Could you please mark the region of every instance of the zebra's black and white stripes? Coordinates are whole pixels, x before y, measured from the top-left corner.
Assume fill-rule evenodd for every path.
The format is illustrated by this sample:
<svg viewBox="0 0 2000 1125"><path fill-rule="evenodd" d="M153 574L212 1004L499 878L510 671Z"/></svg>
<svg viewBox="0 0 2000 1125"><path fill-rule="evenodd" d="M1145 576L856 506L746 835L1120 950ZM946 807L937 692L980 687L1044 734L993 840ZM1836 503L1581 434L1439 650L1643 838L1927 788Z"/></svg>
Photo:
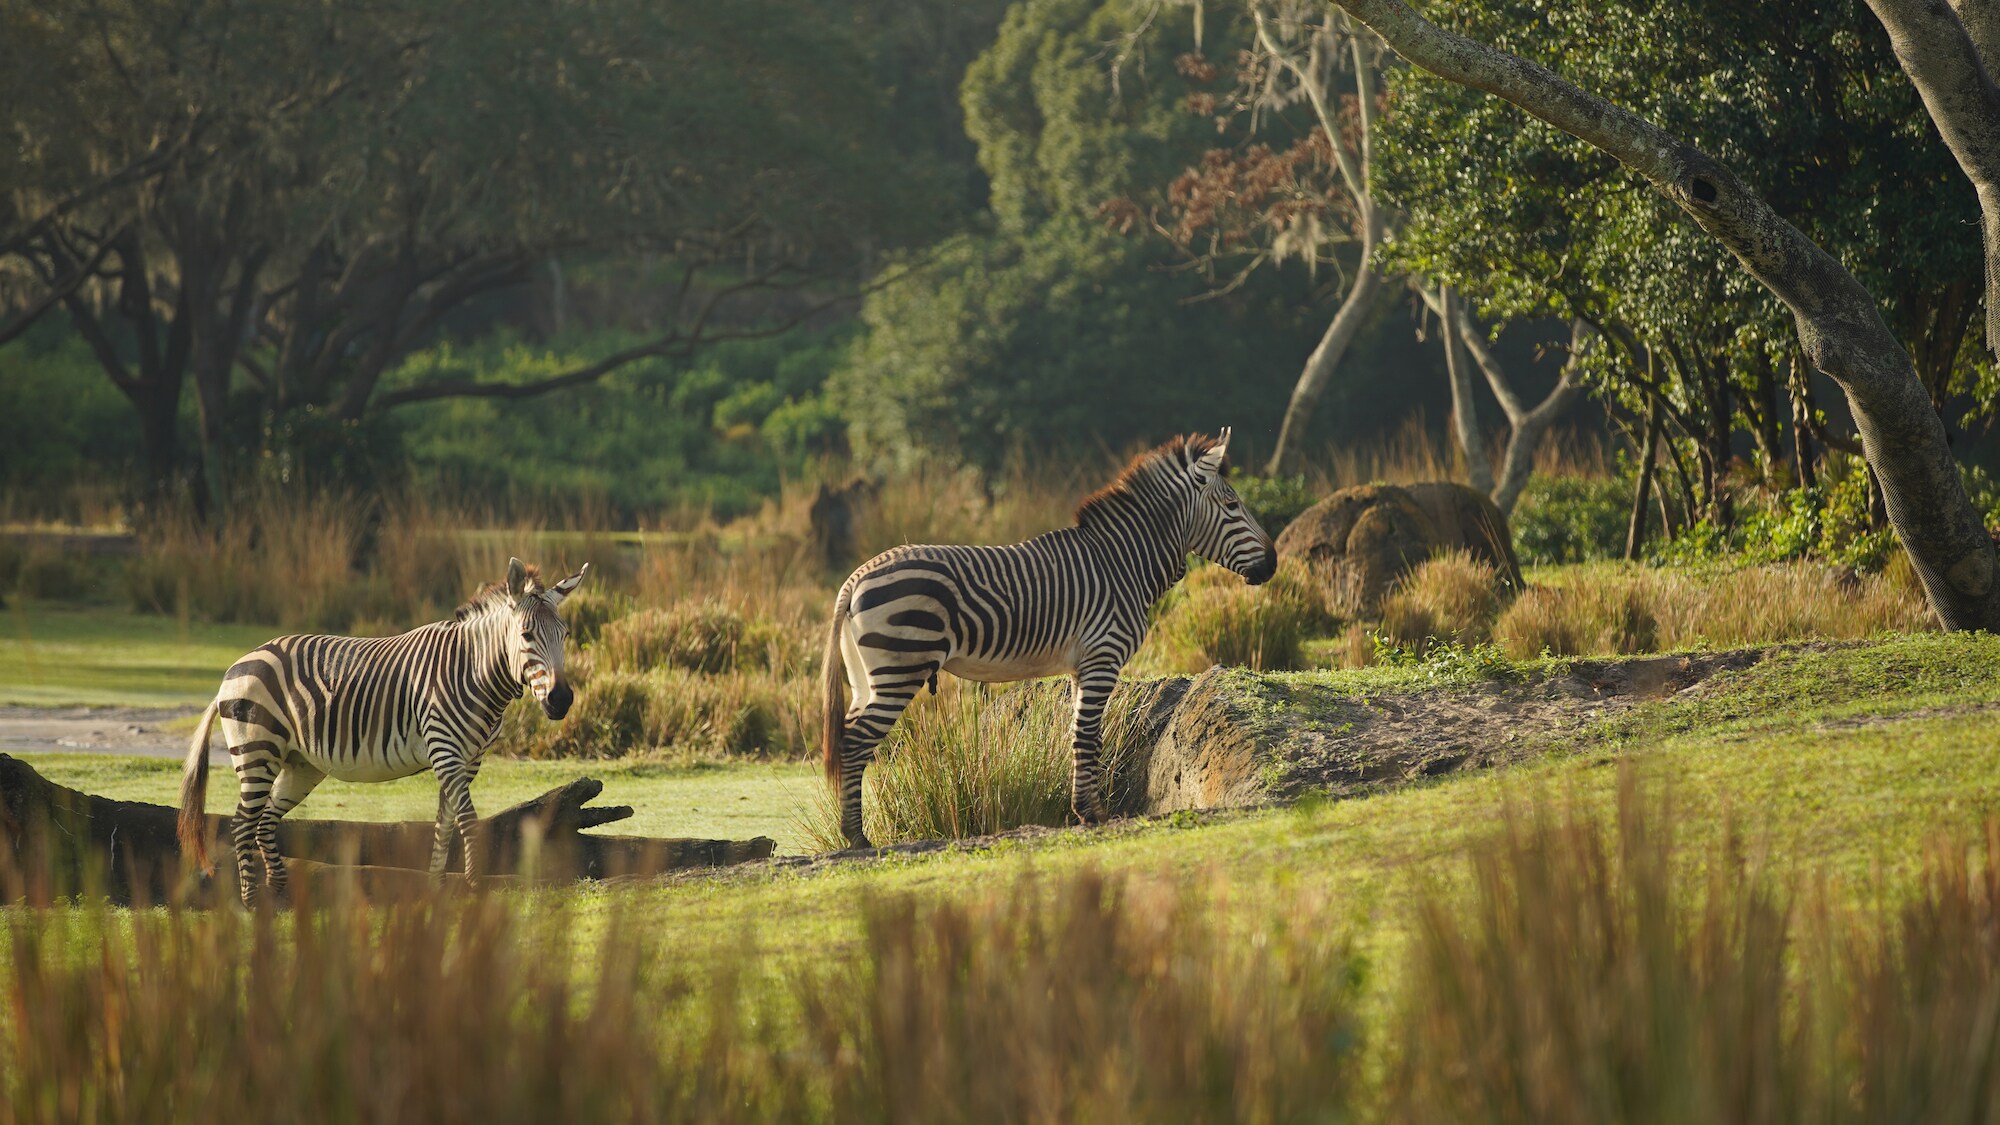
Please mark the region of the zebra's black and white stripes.
<svg viewBox="0 0 2000 1125"><path fill-rule="evenodd" d="M1097 769L1103 711L1120 672L1144 639L1148 608L1184 575L1189 553L1223 565L1258 585L1276 572L1275 548L1223 475L1229 430L1217 437L1179 437L1134 459L1110 485L1082 501L1074 525L1011 546L903 546L863 563L841 586L830 623L823 684L825 765L841 802L842 831L853 846L870 846L861 823L862 776L878 745L913 698L943 670L973 681L1010 681L1067 672L1074 678L1072 805L1077 818L1091 822L1104 817Z"/></svg>
<svg viewBox="0 0 2000 1125"><path fill-rule="evenodd" d="M580 583L589 566L548 588L534 569L512 559L505 584L488 586L447 620L384 639L312 635L282 636L243 656L227 671L218 694L199 719L184 767L179 825L182 851L208 870L205 818L209 734L219 718L239 783L239 802L231 825L241 892L246 905L255 900L254 859L260 854L272 893L286 890L286 869L277 847L277 823L327 776L350 781L385 781L430 769L440 781L440 796L431 870L442 875L454 830L463 840L466 875L476 875L478 840L470 787L510 701L530 691L551 719L562 719L573 697L562 673L565 626L555 609Z"/></svg>

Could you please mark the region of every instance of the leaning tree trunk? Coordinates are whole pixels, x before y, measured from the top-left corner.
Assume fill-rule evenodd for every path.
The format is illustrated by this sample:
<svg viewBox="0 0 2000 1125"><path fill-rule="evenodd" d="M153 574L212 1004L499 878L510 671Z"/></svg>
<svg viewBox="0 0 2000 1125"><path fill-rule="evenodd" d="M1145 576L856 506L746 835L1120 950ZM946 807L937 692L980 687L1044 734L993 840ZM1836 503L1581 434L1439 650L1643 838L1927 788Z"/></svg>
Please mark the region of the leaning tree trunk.
<svg viewBox="0 0 2000 1125"><path fill-rule="evenodd" d="M1965 493L1941 423L1903 347L1889 330L1874 299L1837 260L1774 212L1753 189L1711 156L1633 113L1579 89L1546 68L1440 29L1421 18L1401 0L1335 0L1415 66L1463 85L1493 94L1613 156L1686 212L1791 310L1804 355L1844 390L1868 460L1881 481L1887 512L1924 586L1931 607L1946 628L2000 628L2000 595L1996 595L1994 547ZM2000 132L2000 96L1977 63L1971 40L1948 9L1918 0L1870 0L1894 38L1899 56L1977 188L1985 217L1990 281L2000 237L2000 191L1987 191L2000 156L1989 135ZM1949 56L1944 64L1914 66L1913 56L1931 62L1926 53ZM1951 97L1932 92L1955 82ZM1917 27L1898 38L1901 22Z"/></svg>
<svg viewBox="0 0 2000 1125"><path fill-rule="evenodd" d="M1373 266L1374 253L1385 234L1386 224L1371 195L1371 135L1375 93L1373 70L1359 35L1350 40L1355 82L1358 153L1348 152L1342 129L1318 76L1279 51L1260 15L1258 24L1260 38L1268 50L1296 73L1328 141L1344 183L1358 211L1357 231L1362 242L1356 275L1341 306L1308 359L1289 399L1275 447L1264 469L1267 475L1278 476L1290 470L1297 462L1309 422L1335 369L1372 311L1379 293L1383 292L1382 279Z"/></svg>
<svg viewBox="0 0 2000 1125"><path fill-rule="evenodd" d="M1433 305L1438 313L1451 394L1454 436L1465 461L1468 484L1478 492L1490 496L1494 490L1492 472L1478 423L1471 368L1464 341L1455 328L1462 303L1448 287L1441 287Z"/></svg>

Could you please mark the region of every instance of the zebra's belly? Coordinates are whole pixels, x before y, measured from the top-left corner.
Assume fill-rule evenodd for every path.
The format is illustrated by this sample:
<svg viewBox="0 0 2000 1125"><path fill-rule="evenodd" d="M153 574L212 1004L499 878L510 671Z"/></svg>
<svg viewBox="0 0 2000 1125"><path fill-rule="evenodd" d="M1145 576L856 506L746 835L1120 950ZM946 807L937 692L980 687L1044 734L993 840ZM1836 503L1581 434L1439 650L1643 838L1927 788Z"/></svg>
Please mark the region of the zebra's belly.
<svg viewBox="0 0 2000 1125"><path fill-rule="evenodd" d="M978 656L970 654L957 654L947 659L942 667L959 678L981 682L1010 682L1072 672L1075 666L1074 653L1065 650L1004 657Z"/></svg>
<svg viewBox="0 0 2000 1125"><path fill-rule="evenodd" d="M372 747L344 748L306 753L307 759L329 777L348 782L378 782L398 779L428 770L430 766L423 739L417 735L390 738L385 744Z"/></svg>

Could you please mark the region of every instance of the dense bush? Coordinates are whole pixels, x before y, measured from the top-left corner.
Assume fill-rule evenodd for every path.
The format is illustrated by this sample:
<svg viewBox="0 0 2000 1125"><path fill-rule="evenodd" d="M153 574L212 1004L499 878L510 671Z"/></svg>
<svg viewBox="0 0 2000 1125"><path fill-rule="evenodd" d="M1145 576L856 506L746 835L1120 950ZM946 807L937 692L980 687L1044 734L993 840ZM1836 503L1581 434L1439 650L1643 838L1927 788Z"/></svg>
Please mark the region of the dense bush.
<svg viewBox="0 0 2000 1125"><path fill-rule="evenodd" d="M746 756L801 757L818 739L816 684L804 679L781 680L766 674L701 675L676 668L647 672L593 671L579 687L569 714L559 724L546 721L530 701L511 707L493 752L534 759L647 757L683 761Z"/></svg>
<svg viewBox="0 0 2000 1125"><path fill-rule="evenodd" d="M1568 475L1536 474L1524 489L1510 518L1517 554L1525 565L1571 563L1619 557L1623 553L1633 493L1633 482L1615 477L1591 477Z"/></svg>
<svg viewBox="0 0 2000 1125"><path fill-rule="evenodd" d="M1285 477L1264 477L1242 474L1231 479L1232 485L1245 505L1274 540L1290 522L1323 497L1307 484L1303 476Z"/></svg>

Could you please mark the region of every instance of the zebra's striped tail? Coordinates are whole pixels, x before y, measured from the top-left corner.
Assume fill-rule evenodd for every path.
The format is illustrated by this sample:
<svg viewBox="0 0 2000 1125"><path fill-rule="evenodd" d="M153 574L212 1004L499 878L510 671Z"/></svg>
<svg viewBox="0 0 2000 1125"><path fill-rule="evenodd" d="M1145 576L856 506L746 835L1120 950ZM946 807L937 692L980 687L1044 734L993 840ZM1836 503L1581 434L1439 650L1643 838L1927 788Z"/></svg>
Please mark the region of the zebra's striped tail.
<svg viewBox="0 0 2000 1125"><path fill-rule="evenodd" d="M841 791L843 773L842 752L845 729L845 684L846 676L841 641L842 631L848 617L845 590L832 613L823 667L823 696L824 723L822 743L825 771L838 797Z"/></svg>
<svg viewBox="0 0 2000 1125"><path fill-rule="evenodd" d="M204 876L213 875L213 868L207 853L207 829L205 809L209 769L209 738L219 711L219 699L210 703L198 720L184 764L177 832L182 856L196 863Z"/></svg>

